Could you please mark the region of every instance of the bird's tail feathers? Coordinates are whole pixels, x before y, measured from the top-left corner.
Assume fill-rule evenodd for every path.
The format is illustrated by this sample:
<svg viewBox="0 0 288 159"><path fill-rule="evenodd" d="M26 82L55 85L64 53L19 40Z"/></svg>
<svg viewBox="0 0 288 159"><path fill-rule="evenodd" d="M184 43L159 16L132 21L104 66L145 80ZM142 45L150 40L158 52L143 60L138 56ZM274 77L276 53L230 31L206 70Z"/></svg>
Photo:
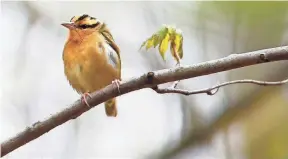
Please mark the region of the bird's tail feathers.
<svg viewBox="0 0 288 159"><path fill-rule="evenodd" d="M116 99L116 98L113 98L105 102L105 111L107 116L110 117L116 117L117 115Z"/></svg>

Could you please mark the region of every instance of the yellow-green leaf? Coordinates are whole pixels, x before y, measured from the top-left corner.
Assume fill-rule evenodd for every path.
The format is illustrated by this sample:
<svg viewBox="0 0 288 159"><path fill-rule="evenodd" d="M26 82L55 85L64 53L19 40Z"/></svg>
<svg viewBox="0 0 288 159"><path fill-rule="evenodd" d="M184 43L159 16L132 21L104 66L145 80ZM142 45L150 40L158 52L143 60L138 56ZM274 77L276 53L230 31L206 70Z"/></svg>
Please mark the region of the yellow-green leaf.
<svg viewBox="0 0 288 159"><path fill-rule="evenodd" d="M146 49L147 50L153 46L154 42L154 40L152 36L151 38L147 40Z"/></svg>
<svg viewBox="0 0 288 159"><path fill-rule="evenodd" d="M168 33L168 29L166 26L162 28L157 32L159 43L162 41L163 41L163 40L167 34Z"/></svg>
<svg viewBox="0 0 288 159"><path fill-rule="evenodd" d="M183 57L183 38L182 38L178 52L178 54L181 60Z"/></svg>
<svg viewBox="0 0 288 159"><path fill-rule="evenodd" d="M140 47L139 50L144 46L145 46L145 45L147 41L144 41Z"/></svg>
<svg viewBox="0 0 288 159"><path fill-rule="evenodd" d="M172 33L174 36L176 28L173 26L168 26L167 29L168 29L168 33L171 35Z"/></svg>
<svg viewBox="0 0 288 159"><path fill-rule="evenodd" d="M143 43L140 48L141 48L146 45L146 50L147 50L153 46L155 48L159 45L158 49L161 56L164 61L165 59L165 53L166 53L170 42L170 47L171 53L174 58L177 62L178 63L180 63L180 60L183 56L183 47L182 49L183 43L183 37L181 31L172 26L163 25L165 26L163 27L154 34Z"/></svg>
<svg viewBox="0 0 288 159"><path fill-rule="evenodd" d="M180 60L181 58L179 54L179 51L176 50L176 45L174 41L172 41L170 45L170 50L173 57L177 62L177 64L180 64Z"/></svg>
<svg viewBox="0 0 288 159"><path fill-rule="evenodd" d="M165 59L165 52L167 51L169 43L170 35L168 34L167 33L165 37L161 42L159 47L159 51L163 59L164 61Z"/></svg>
<svg viewBox="0 0 288 159"><path fill-rule="evenodd" d="M176 50L178 51L180 47L182 36L178 34L176 34L174 40Z"/></svg>
<svg viewBox="0 0 288 159"><path fill-rule="evenodd" d="M153 35L155 36L154 39L154 43L153 44L154 48L160 43L159 36L157 35Z"/></svg>
<svg viewBox="0 0 288 159"><path fill-rule="evenodd" d="M170 51L172 55L177 62L178 63L180 63L180 60L183 56L183 52L182 48L183 38L182 34L180 30L175 30L177 29L173 28L170 30L171 38Z"/></svg>
<svg viewBox="0 0 288 159"><path fill-rule="evenodd" d="M175 43L172 41L170 45L170 51L172 55L176 60L178 62L177 58L175 57L176 53L175 51L176 51L175 47Z"/></svg>

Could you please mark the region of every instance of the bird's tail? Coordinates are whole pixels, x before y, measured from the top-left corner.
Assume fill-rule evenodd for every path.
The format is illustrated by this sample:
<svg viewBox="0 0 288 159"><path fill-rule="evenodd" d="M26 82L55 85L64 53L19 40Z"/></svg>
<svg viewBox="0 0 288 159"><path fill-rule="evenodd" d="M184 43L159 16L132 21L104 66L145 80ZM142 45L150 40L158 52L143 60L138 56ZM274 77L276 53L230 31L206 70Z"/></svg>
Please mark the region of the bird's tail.
<svg viewBox="0 0 288 159"><path fill-rule="evenodd" d="M105 102L105 111L107 116L112 117L116 117L117 115L116 99L116 98L113 98Z"/></svg>

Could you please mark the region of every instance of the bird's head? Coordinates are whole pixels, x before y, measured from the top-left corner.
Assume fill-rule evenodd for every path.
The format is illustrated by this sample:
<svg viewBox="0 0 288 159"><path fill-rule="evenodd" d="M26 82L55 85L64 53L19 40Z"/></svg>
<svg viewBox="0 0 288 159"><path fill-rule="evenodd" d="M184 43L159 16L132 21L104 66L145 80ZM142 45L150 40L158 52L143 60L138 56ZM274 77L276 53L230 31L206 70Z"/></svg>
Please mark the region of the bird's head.
<svg viewBox="0 0 288 159"><path fill-rule="evenodd" d="M73 16L70 21L66 23L62 23L61 25L69 29L70 33L70 37L71 35L74 39L75 38L78 36L83 37L83 36L91 34L91 33L100 28L103 23L101 22L96 18L90 16L86 14L82 14L84 15L77 16Z"/></svg>

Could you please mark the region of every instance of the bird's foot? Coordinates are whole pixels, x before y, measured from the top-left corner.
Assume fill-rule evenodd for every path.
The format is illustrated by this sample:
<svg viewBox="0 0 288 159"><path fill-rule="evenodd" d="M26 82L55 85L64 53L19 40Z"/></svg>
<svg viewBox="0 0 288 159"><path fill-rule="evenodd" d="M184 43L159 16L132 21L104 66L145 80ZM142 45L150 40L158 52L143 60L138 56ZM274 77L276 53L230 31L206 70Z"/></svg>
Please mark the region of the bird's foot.
<svg viewBox="0 0 288 159"><path fill-rule="evenodd" d="M89 108L90 106L87 101L87 97L86 99L87 96L91 98L93 97L87 92L85 93L83 93L81 97L81 101L85 103Z"/></svg>
<svg viewBox="0 0 288 159"><path fill-rule="evenodd" d="M116 84L117 88L118 88L118 92L121 93L120 90L119 86L120 82L120 80L116 79L117 80L113 80L112 83L112 84Z"/></svg>

